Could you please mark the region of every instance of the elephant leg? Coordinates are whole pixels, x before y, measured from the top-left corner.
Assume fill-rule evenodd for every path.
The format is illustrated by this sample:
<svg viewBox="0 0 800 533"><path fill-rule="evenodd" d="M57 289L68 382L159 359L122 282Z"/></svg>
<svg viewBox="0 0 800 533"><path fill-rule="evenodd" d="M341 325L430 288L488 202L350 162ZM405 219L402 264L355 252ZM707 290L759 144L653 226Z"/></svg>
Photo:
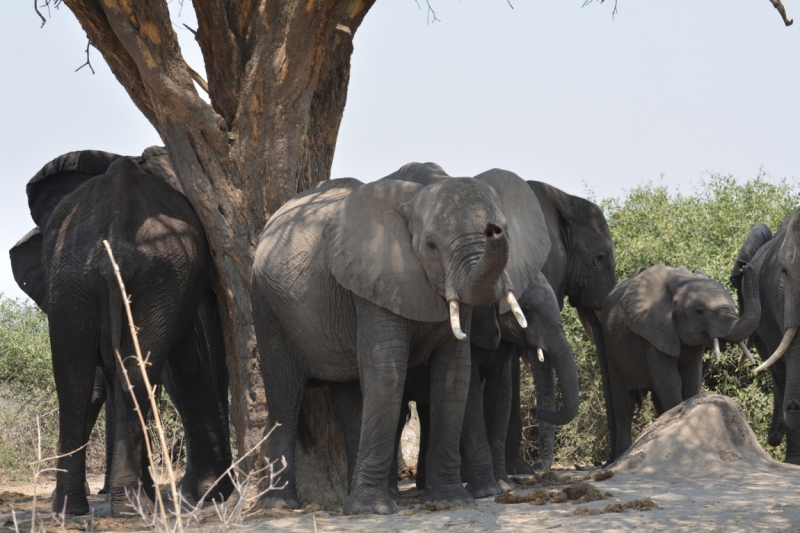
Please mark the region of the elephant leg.
<svg viewBox="0 0 800 533"><path fill-rule="evenodd" d="M512 387L512 400L507 432L505 453L506 463L506 473L512 475L530 475L534 474L534 469L525 461L520 453L522 438L522 419L520 393L520 381L521 377L520 362L520 358L515 355L512 359L511 367L512 379L511 383Z"/></svg>
<svg viewBox="0 0 800 533"><path fill-rule="evenodd" d="M609 371L609 381L613 410L613 419L615 424L616 442L615 448L611 450L610 456L607 464L611 464L623 454L631 446L631 429L633 416L636 403L636 391L626 384L616 367L615 362L609 361L608 369Z"/></svg>
<svg viewBox="0 0 800 533"><path fill-rule="evenodd" d="M430 358L431 385L430 447L427 454L427 472L424 501L447 501L452 504L473 503L474 499L464 488L460 480L460 464L459 443L470 384L471 364L469 343L449 337L445 344L435 351ZM469 324L470 316L462 311L462 324Z"/></svg>
<svg viewBox="0 0 800 533"><path fill-rule="evenodd" d="M463 422L461 434L461 447L463 447L465 464L460 465L465 471L467 478L467 490L476 498L482 498L492 496L502 492L495 478L491 451L488 440L484 416L484 393L481 381L479 365L480 357L475 354L483 349L472 345L472 362L466 406L463 416ZM461 477L461 469L458 476Z"/></svg>
<svg viewBox="0 0 800 533"><path fill-rule="evenodd" d="M338 420L344 436L345 450L347 456L348 476L348 493L350 492L358 454L362 413L363 406L360 385L358 381L344 383L330 383L328 387L333 400ZM397 476L395 474L395 489Z"/></svg>
<svg viewBox="0 0 800 533"><path fill-rule="evenodd" d="M785 427L786 443L786 455L784 461L785 463L796 464L800 464L800 432L791 429L791 428Z"/></svg>
<svg viewBox="0 0 800 533"><path fill-rule="evenodd" d="M99 325L96 318L87 313L76 312L72 309L63 310L53 305L49 314L53 369L59 406L59 427L58 454L67 454L57 460L56 487L52 504L53 511L60 513L64 508L67 514L80 515L88 513L89 509L85 488L86 451L84 447L87 433L91 430L89 418L93 387L95 381L97 356L99 352Z"/></svg>
<svg viewBox="0 0 800 533"><path fill-rule="evenodd" d="M105 374L100 366L96 366L95 375L92 394L87 416L86 432L85 437L85 442L89 441L94 427L100 412L108 396L107 391ZM90 491L87 483L84 490L88 496ZM109 457L107 454L107 466Z"/></svg>
<svg viewBox="0 0 800 533"><path fill-rule="evenodd" d="M647 346L646 351L647 362L652 378L653 388L659 399L664 410L667 411L680 404L683 400L682 394L683 384L677 358L661 352L650 346Z"/></svg>
<svg viewBox="0 0 800 533"><path fill-rule="evenodd" d="M417 402L416 407L420 425L420 436L416 480L416 489L425 491L427 474L427 459L429 447L431 430L430 425L430 405Z"/></svg>
<svg viewBox="0 0 800 533"><path fill-rule="evenodd" d="M556 394L554 373L552 363L546 357L543 363L533 358L532 370L534 375L537 403L537 408L556 409ZM538 457L533 466L535 470L550 470L554 458L555 426L547 422L538 420Z"/></svg>
<svg viewBox="0 0 800 533"><path fill-rule="evenodd" d="M664 409L662 404L654 390L651 394L651 400L652 400L657 417L659 417L664 413ZM644 390L643 393L647 393Z"/></svg>
<svg viewBox="0 0 800 533"><path fill-rule="evenodd" d="M115 410L115 404L114 383L106 378L106 389L111 393L107 393L105 404L105 450L106 454L105 461L104 485L99 494L110 494L110 483L114 445L114 433L116 417Z"/></svg>
<svg viewBox="0 0 800 533"><path fill-rule="evenodd" d="M363 397L363 407L358 455L351 491L343 506L343 514L391 514L397 512L397 506L388 489L388 479L392 472L394 444L407 371L410 337L406 326L398 323L398 318L386 310L372 304L362 305L357 304L358 323L357 330L357 345L360 381Z"/></svg>
<svg viewBox="0 0 800 533"><path fill-rule="evenodd" d="M681 399L684 401L699 394L702 386L702 350L697 354L686 358L682 357L679 361L678 367L681 379Z"/></svg>
<svg viewBox="0 0 800 533"><path fill-rule="evenodd" d="M224 425L223 407L217 394L211 361L195 328L191 326L169 353L169 363L163 374L170 376L164 381L174 402L180 406L179 413L182 420L186 445L187 467L186 478L180 488L196 501L209 491L209 499L224 501L233 491L233 484L228 475L217 481L231 464L232 458L229 440Z"/></svg>
<svg viewBox="0 0 800 533"><path fill-rule="evenodd" d="M786 364L784 360L779 360L769 368L773 384L773 413L771 422L768 433L768 443L772 446L779 446L783 440L788 430L783 417L783 403L785 395L786 375ZM757 337L755 345L759 353L769 354L773 352L767 349L766 344ZM788 457L788 448L787 450L787 459Z"/></svg>
<svg viewBox="0 0 800 533"><path fill-rule="evenodd" d="M268 428L272 429L272 434L265 444L267 461L276 461L285 460L286 466L280 477L282 487L270 491L259 499L258 505L263 508L284 507L295 510L301 506L296 490L296 473L295 452L298 433L298 422L301 402L305 389L306 379L283 338L277 319L269 307L255 297L252 302L254 316L261 317L254 325L257 337L261 361L261 370L265 388L268 412Z"/></svg>
<svg viewBox="0 0 800 533"><path fill-rule="evenodd" d="M511 407L511 372L513 353L500 354L505 360L501 367L486 377L484 392L484 418L489 446L491 451L494 475L497 482L503 492L511 491L515 486L508 476L505 468L506 462L505 457L507 429L507 423L509 419Z"/></svg>

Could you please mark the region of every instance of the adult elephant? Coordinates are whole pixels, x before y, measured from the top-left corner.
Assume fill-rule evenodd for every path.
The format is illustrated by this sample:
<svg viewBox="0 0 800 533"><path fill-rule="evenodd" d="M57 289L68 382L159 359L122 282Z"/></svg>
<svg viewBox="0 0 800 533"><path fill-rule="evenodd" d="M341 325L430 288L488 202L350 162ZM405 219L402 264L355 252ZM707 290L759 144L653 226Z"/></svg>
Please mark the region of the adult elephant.
<svg viewBox="0 0 800 533"><path fill-rule="evenodd" d="M501 176L487 179L454 178L427 186L404 181L382 180L364 185L354 179L332 180L294 197L272 216L262 234L253 268L251 294L257 339L262 360L270 424L281 423L267 443L268 457L287 459L286 486L264 498L261 505L299 507L295 485L295 447L300 399L306 385L328 383L338 409L358 403L352 400L363 391L363 416L345 418L359 421L360 429L345 427L345 435L360 435L358 445L346 437L345 441L352 479L344 513L393 513L397 508L388 487L395 432L407 369L424 364L430 365L432 428L425 501L473 502L460 482L458 445L470 378L469 326L472 306L501 301L501 312L513 307L521 315L514 293L527 286L534 266L542 264L550 248L540 211L529 208L536 200L526 183L515 177Z"/></svg>
<svg viewBox="0 0 800 533"><path fill-rule="evenodd" d="M231 459L226 422L226 400L220 399L207 340L216 334L201 306L210 295L212 265L201 225L185 198L169 184L167 155L163 148L151 147L138 159L94 151L70 152L50 162L28 183L27 191L32 217L40 230L30 233L10 251L16 282L47 312L55 382L59 403L59 454L77 451L59 459L53 510L85 515L89 509L85 493L85 443L99 409L96 387L96 367L100 365L114 389L109 398L114 418L110 487L112 514L117 516L128 510L126 491L136 491L144 479L144 502L155 497L148 478L143 436L116 354L120 354L145 417L150 409L138 367L128 356L134 353L132 339L124 326L122 298L102 240L109 240L132 301L131 306L143 353L149 354L148 377L156 384L168 364L186 433L190 477L182 486L196 499L205 492L227 468ZM227 478L214 488L221 497L228 497L233 487Z"/></svg>
<svg viewBox="0 0 800 533"><path fill-rule="evenodd" d="M540 271L518 299L527 322L527 328L522 328L510 313L498 314L497 305L476 307L473 311L470 340L472 365L470 386L462 431L462 479L467 480L467 489L476 497L483 497L511 490L514 485L506 474L505 442L512 401L512 364L516 363L517 353L526 358L529 364L539 363L540 357L549 361L555 369L562 390L563 406L559 411L537 409L537 419L554 424L567 424L577 414L579 402L578 376L573 353L566 339L558 303L548 282ZM415 401L419 416L421 433L416 479L417 488L424 489L426 476L426 452L430 441L429 386L429 374L425 366L410 370L403 399L403 407L406 412L408 401ZM398 443L406 417L403 411L397 434Z"/></svg>
<svg viewBox="0 0 800 533"><path fill-rule="evenodd" d="M551 246L548 256L541 270L553 290L560 310L566 297L575 308L584 326L597 345L600 365L605 390L608 386L606 360L602 350L602 331L598 317L604 300L616 285L614 245L608 225L600 207L585 199L567 194L543 182L527 181L535 195L544 217ZM511 362L512 380L512 403L505 443L506 473L519 475L532 474L535 470L521 457L522 417L520 402L520 361L516 358ZM542 363L537 356L531 364L536 388L538 409L555 409L556 393L552 364L546 359ZM428 185L451 177L440 166L433 163L410 163L383 179L398 179ZM549 470L554 454L555 427L552 423L539 419L539 455L535 467ZM612 444L615 440L613 418L613 412L607 404ZM484 173L506 172L495 169Z"/></svg>
<svg viewBox="0 0 800 533"><path fill-rule="evenodd" d="M608 364L611 399L617 431L616 447L611 450L610 463L620 457L631 445L631 424L638 391L646 390L653 391L653 402L659 415L700 392L702 381L702 357L705 349L713 348L719 358L720 342L740 343L754 331L760 319L759 289L755 271L748 265L743 274L743 295L745 309L741 316L737 316L737 308L731 296L722 285L698 270L691 272L683 266L659 265L641 269L633 276L621 282L605 300L601 318Z"/></svg>
<svg viewBox="0 0 800 533"><path fill-rule="evenodd" d="M742 293L747 289L741 271L746 264L756 271L760 296L760 320L751 339L764 362L758 367L758 371L769 369L773 383L773 415L768 434L768 443L772 446L778 446L786 436L786 450L785 463L800 464L800 344L795 335L800 322L800 260L796 253L800 227L799 215L795 213L786 217L774 237L766 224L757 224L752 228L740 250L731 275L731 282L740 296L739 300L741 311L747 313L749 304Z"/></svg>

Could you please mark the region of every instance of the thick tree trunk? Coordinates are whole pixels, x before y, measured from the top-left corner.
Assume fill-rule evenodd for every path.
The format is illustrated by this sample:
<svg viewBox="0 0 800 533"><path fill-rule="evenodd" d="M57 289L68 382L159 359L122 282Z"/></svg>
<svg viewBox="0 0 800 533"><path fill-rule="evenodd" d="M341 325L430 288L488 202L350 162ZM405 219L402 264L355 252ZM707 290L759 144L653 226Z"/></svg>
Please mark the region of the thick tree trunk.
<svg viewBox="0 0 800 533"><path fill-rule="evenodd" d="M211 107L199 97L183 57L164 0L65 0L122 85L161 136L186 195L204 225L217 271L216 288L225 332L232 397L231 415L240 454L261 439L267 421L265 399L249 299L251 265L261 230L271 214L296 193L328 178L346 97L353 36L374 0L347 0L319 2L282 1L195 1L198 23L197 40L204 55ZM319 436L338 435L331 425L329 398L325 395L321 404L307 403L313 432ZM339 484L340 463L329 470L331 485ZM336 453L310 455L309 464L324 457L345 457ZM315 500L313 489L304 492Z"/></svg>

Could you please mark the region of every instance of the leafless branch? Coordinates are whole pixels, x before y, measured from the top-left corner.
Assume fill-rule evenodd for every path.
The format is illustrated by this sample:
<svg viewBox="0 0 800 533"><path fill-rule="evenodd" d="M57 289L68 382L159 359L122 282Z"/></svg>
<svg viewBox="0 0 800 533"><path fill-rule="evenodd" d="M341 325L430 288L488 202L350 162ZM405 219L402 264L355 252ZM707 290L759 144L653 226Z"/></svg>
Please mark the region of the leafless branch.
<svg viewBox="0 0 800 533"><path fill-rule="evenodd" d="M186 63L186 67L188 70L190 75L195 82L209 95L209 90L207 82L193 68Z"/></svg>
<svg viewBox="0 0 800 533"><path fill-rule="evenodd" d="M612 11L612 19L613 21L615 16L618 12L617 5L618 0L614 0L614 7ZM582 7L585 7L594 1L592 0L585 0L583 4L582 3ZM606 1L604 0L600 0L600 4L604 3Z"/></svg>
<svg viewBox="0 0 800 533"><path fill-rule="evenodd" d="M430 3L430 0L426 0L426 2L428 10L426 14L426 20L428 24L431 24L436 22L437 21L442 22L437 18L436 13L433 9ZM432 15L432 20L431 18Z"/></svg>
<svg viewBox="0 0 800 533"><path fill-rule="evenodd" d="M35 11L42 21L40 28L40 29L43 28L47 21L44 16L43 16L39 10L38 4L38 0L34 0L34 7Z"/></svg>
<svg viewBox="0 0 800 533"><path fill-rule="evenodd" d="M788 19L786 12L781 0L769 0L775 8L781 15L784 22L787 27L793 25L793 19Z"/></svg>
<svg viewBox="0 0 800 533"><path fill-rule="evenodd" d="M86 62L76 69L74 72L77 72L83 68L83 67L88 66L94 76L95 72L90 62L89 50L92 45L92 44L91 40L88 40L86 50L85 49L86 57Z"/></svg>
<svg viewBox="0 0 800 533"><path fill-rule="evenodd" d="M194 35L196 36L197 34L197 30L194 29L189 26L185 23L181 24Z"/></svg>
<svg viewBox="0 0 800 533"><path fill-rule="evenodd" d="M513 5L512 5L510 0L507 0L508 3L512 10L513 9L514 9Z"/></svg>

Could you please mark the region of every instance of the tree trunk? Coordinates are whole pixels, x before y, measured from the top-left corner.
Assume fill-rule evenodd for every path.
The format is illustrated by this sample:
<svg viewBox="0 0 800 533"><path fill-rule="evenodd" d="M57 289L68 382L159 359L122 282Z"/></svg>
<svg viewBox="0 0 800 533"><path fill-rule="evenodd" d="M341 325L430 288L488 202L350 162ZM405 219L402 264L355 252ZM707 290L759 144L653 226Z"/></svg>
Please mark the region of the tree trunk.
<svg viewBox="0 0 800 533"><path fill-rule="evenodd" d="M205 60L211 106L197 95L191 70L183 59L164 0L65 0L68 5L121 84L161 136L183 189L205 228L217 272L215 289L220 303L226 341L231 388L231 413L239 454L249 449L262 437L266 422L266 405L249 300L250 271L260 233L270 215L296 193L329 178L334 149L346 99L353 36L374 0L332 0L324 2L276 1L194 1L198 21L197 38ZM334 435L329 399L308 405L315 435ZM316 499L309 490L305 497ZM308 455L319 458L326 454Z"/></svg>

